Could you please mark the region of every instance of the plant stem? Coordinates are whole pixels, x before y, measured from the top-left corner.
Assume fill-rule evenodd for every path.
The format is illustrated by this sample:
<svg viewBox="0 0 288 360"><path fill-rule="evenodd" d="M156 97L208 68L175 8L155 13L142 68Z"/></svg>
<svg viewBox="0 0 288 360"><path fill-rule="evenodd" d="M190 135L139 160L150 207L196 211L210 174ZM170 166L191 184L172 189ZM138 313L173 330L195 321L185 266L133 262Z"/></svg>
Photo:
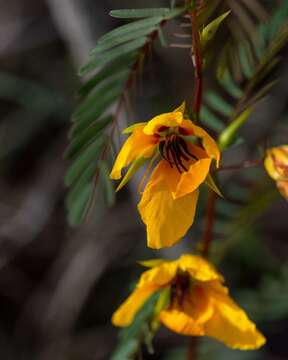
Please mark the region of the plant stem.
<svg viewBox="0 0 288 360"><path fill-rule="evenodd" d="M208 197L207 213L206 218L206 224L202 242L202 254L205 258L206 257L208 256L209 250L212 240L213 233L213 229L215 217L216 194L213 190L209 190Z"/></svg>
<svg viewBox="0 0 288 360"><path fill-rule="evenodd" d="M195 115L196 120L198 120L201 107L202 99L202 62L201 51L200 38L198 26L196 5L194 6L190 13L191 22L192 30L192 49L193 53L192 57L193 61L194 69L195 84L194 91L194 98L193 111Z"/></svg>
<svg viewBox="0 0 288 360"><path fill-rule="evenodd" d="M187 360L196 360L197 358L197 349L199 340L200 339L194 336L195 337L191 337L189 340L187 355Z"/></svg>

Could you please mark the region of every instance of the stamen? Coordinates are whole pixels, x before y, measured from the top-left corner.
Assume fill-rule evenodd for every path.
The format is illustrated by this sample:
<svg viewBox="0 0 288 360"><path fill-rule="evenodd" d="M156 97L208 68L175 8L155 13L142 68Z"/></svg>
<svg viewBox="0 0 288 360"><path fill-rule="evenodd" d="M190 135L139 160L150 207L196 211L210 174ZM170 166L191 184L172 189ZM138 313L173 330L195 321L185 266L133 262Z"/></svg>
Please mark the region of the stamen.
<svg viewBox="0 0 288 360"><path fill-rule="evenodd" d="M188 161L191 159L198 160L198 158L191 153L185 141L182 137L176 135L176 134L172 134L166 137L165 140L160 141L159 146L159 151L163 159L165 159L169 164L172 169L174 164L181 175L182 171L188 171L187 167L184 165L183 160Z"/></svg>
<svg viewBox="0 0 288 360"><path fill-rule="evenodd" d="M178 137L176 136L174 136L171 141L172 142L172 146L179 166L180 165L185 171L189 171L188 170L184 165L181 159L183 156L182 157L182 152L178 145ZM184 159L187 160L189 159L184 155Z"/></svg>
<svg viewBox="0 0 288 360"><path fill-rule="evenodd" d="M196 160L200 160L192 154L190 152L186 143L184 139L180 138L179 137L178 143L179 141L179 145L185 153L191 157Z"/></svg>

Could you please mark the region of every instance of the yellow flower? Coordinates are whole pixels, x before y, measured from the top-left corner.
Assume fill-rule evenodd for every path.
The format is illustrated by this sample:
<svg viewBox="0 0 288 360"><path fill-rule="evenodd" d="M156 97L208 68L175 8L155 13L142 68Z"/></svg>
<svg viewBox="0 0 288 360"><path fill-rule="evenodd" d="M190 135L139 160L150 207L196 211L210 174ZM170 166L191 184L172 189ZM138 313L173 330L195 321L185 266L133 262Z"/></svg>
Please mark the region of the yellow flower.
<svg viewBox="0 0 288 360"><path fill-rule="evenodd" d="M167 304L158 313L158 318L161 323L176 333L193 336L210 336L224 343L231 348L246 350L256 349L262 346L266 341L264 337L256 328L255 324L249 319L245 313L230 297L227 288L223 286L223 278L205 258L185 254L175 261L166 261L162 260L146 262L146 266L153 267L144 272L140 278L134 291L113 315L112 321L115 326L125 327L131 324L136 314L150 296L157 291L163 294L169 290Z"/></svg>
<svg viewBox="0 0 288 360"><path fill-rule="evenodd" d="M158 158L158 163L155 167L145 188L138 206L141 217L147 228L147 239L149 247L157 249L171 246L184 236L193 222L199 193L198 188L206 179L213 159L217 161L215 165L219 165L220 153L217 145L204 129L197 126L190 120L184 118L184 105L172 112L162 114L145 123L138 123L126 129L124 133L131 133L118 155L110 175L111 178L116 180L122 177L121 173L123 168L131 165L117 189L121 188L131 176L147 159L152 158L148 167L149 170Z"/></svg>
<svg viewBox="0 0 288 360"><path fill-rule="evenodd" d="M264 163L266 170L272 179L274 179L280 192L284 197L284 198L288 200L288 144L268 149L266 155Z"/></svg>

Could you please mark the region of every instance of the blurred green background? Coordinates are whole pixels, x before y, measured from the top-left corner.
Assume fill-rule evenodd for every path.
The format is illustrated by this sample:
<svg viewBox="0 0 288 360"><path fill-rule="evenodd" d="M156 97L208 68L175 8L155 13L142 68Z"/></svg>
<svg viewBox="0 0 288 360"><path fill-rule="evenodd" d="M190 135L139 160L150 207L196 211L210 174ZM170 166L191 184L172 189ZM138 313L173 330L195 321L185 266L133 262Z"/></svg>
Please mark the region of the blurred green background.
<svg viewBox="0 0 288 360"><path fill-rule="evenodd" d="M62 155L66 147L71 115L77 103L76 91L80 84L77 72L80 65L84 64L98 37L122 22L108 17L109 9L132 7L169 6L169 1L47 0L11 0L0 4L0 95L1 107L0 132L0 358L4 360L88 360L113 359L124 360L130 343L118 337L118 331L110 323L111 314L127 295L142 269L135 260L158 257L160 253L146 248L145 231L136 210L137 194L133 183L119 194L114 205L107 208L101 190L96 199L96 209L83 225L77 228L70 228L66 220L64 176L68 166ZM220 180L226 199L218 201L212 258L224 275L233 295L268 338L268 344L259 352L241 352L228 350L210 339L201 340L198 350L198 360L253 360L287 360L288 306L288 204L280 196L262 168L222 172ZM185 98L190 100L193 87L193 71L188 54L181 49L164 49L156 44L155 53L148 59L143 78L133 97L135 122L146 120L157 114L174 108ZM236 145L224 154L223 164L234 164L257 154L257 144L265 139L272 145L288 142L288 130L287 49L283 49L280 71L281 80L269 98L263 101L242 132L244 143ZM154 342L155 352L151 356L143 348L143 359L185 360L188 340L162 328ZM199 205L196 224L187 238L171 249L161 251L160 256L174 258L185 251L190 251L201 237L205 207L205 189ZM282 3L276 0L260 2L265 10L263 17L268 17L270 9ZM176 23L168 29L171 34L177 27ZM205 85L210 86L209 74Z"/></svg>

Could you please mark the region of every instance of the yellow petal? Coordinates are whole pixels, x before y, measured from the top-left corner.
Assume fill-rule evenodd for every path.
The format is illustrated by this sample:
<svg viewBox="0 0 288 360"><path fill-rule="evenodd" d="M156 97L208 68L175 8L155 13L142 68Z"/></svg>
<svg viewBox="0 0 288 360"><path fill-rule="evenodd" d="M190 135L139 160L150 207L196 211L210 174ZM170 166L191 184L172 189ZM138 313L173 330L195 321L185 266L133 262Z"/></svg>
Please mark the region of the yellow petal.
<svg viewBox="0 0 288 360"><path fill-rule="evenodd" d="M279 191L283 197L287 200L288 200L288 180L284 181L286 180L280 181L282 180L278 180L276 183Z"/></svg>
<svg viewBox="0 0 288 360"><path fill-rule="evenodd" d="M200 159L194 163L190 165L188 171L181 174L181 177L176 190L173 194L174 198L176 199L190 193L195 191L205 180L209 172L211 163L211 158L203 158L205 159Z"/></svg>
<svg viewBox="0 0 288 360"><path fill-rule="evenodd" d="M164 126L167 127L177 127L182 123L183 119L183 115L181 111L177 112L175 112L165 113L157 116L150 120L144 128L143 131L146 135L151 135L156 134L159 129L160 128Z"/></svg>
<svg viewBox="0 0 288 360"><path fill-rule="evenodd" d="M142 274L137 286L140 287L148 287L155 286L158 288L168 285L172 280L175 276L177 271L177 262L173 261L165 261L164 263L151 269L146 271Z"/></svg>
<svg viewBox="0 0 288 360"><path fill-rule="evenodd" d="M165 260L162 264L144 272L141 276L136 286L136 289L132 293L113 315L112 319L112 323L117 326L129 326L133 321L135 316L145 302L153 293L159 289L169 285L172 280L175 276L177 271L177 262L165 262Z"/></svg>
<svg viewBox="0 0 288 360"><path fill-rule="evenodd" d="M120 179L122 175L121 172L123 168L127 166L133 161L141 157L146 158L151 157L155 149L155 147L158 141L154 136L148 136L143 133L143 126L136 129L130 136L123 145L117 157L110 175L110 178L115 180Z"/></svg>
<svg viewBox="0 0 288 360"><path fill-rule="evenodd" d="M206 295L204 290L199 285L192 285L188 292L184 293L184 298L179 299L175 298L170 309L165 310L160 313L160 320L165 326L180 334L187 335L199 335L197 336L205 335L204 324L210 319L213 314L213 308L210 303L209 299Z"/></svg>
<svg viewBox="0 0 288 360"><path fill-rule="evenodd" d="M193 124L192 126L193 130L195 136L201 138L202 140L203 146L207 153L209 157L210 157L216 160L217 167L219 166L220 158L220 151L217 144L216 143L212 137L203 129Z"/></svg>
<svg viewBox="0 0 288 360"><path fill-rule="evenodd" d="M179 258L178 263L179 268L184 272L188 272L193 279L204 282L208 281L217 280L223 281L223 277L217 272L213 265L206 260L202 257L188 254L184 254Z"/></svg>
<svg viewBox="0 0 288 360"><path fill-rule="evenodd" d="M126 128L122 131L122 134L127 134L132 133L136 130L140 128L142 128L143 130L143 128L146 124L146 122L142 122L140 123L136 123Z"/></svg>
<svg viewBox="0 0 288 360"><path fill-rule="evenodd" d="M140 309L144 304L147 299L159 288L153 286L148 287L144 287L136 288L132 293L126 300L117 310L112 317L112 321L113 325L121 327L129 326L133 321L135 316Z"/></svg>
<svg viewBox="0 0 288 360"><path fill-rule="evenodd" d="M285 178L288 180L288 145L283 145L281 146L272 148L268 150L267 149L267 154L264 163L266 170L272 179L277 180ZM280 164L284 166L279 166ZM285 165L287 166L285 170Z"/></svg>
<svg viewBox="0 0 288 360"><path fill-rule="evenodd" d="M210 336L224 343L229 347L235 349L248 350L257 349L266 343L266 338L257 330L255 324L249 319L244 311L230 298L228 294L213 291L210 293L211 299L214 303L214 314L208 321L205 326L205 331L206 335Z"/></svg>
<svg viewBox="0 0 288 360"><path fill-rule="evenodd" d="M159 317L162 324L171 330L179 334L185 335L198 336L203 336L204 332L203 325L198 323L192 318L183 312L174 308L173 310L165 310L161 312Z"/></svg>
<svg viewBox="0 0 288 360"><path fill-rule="evenodd" d="M198 198L198 192L197 190L180 198L174 199L172 193L173 189L177 186L177 181L179 174L175 168L171 169L167 161L162 160L158 165L151 176L150 180L147 184L138 207L141 217L147 228L147 239L149 247L157 249L164 247L170 247L184 236L193 222Z"/></svg>
<svg viewBox="0 0 288 360"><path fill-rule="evenodd" d="M183 101L180 106L173 110L173 112L182 112L183 115L185 112L186 107L186 103L187 102Z"/></svg>

